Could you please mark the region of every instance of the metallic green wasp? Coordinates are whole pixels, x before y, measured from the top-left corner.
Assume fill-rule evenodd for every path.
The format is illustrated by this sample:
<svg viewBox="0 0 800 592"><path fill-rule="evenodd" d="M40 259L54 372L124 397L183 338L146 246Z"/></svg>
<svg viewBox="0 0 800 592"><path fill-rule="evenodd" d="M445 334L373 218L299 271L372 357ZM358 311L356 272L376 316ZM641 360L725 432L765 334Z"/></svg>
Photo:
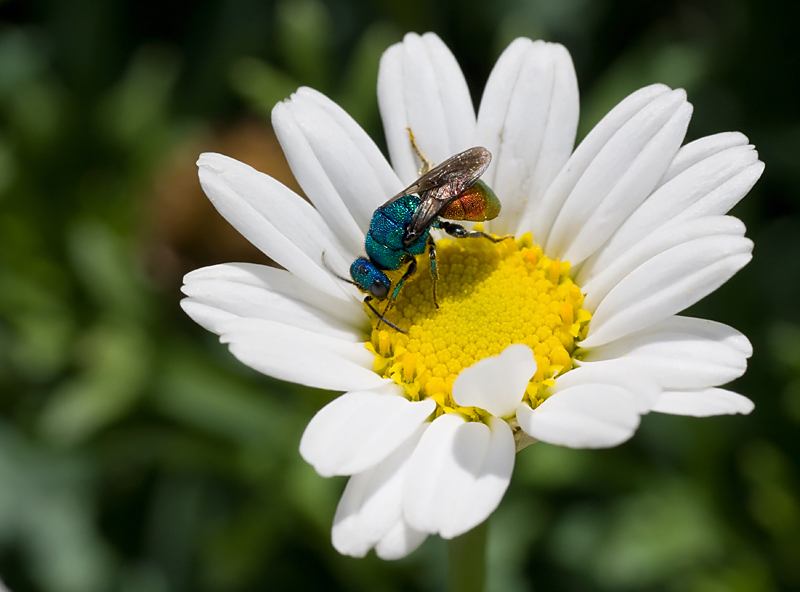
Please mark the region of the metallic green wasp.
<svg viewBox="0 0 800 592"><path fill-rule="evenodd" d="M424 253L427 247L430 260L434 303L438 309L436 287L438 276L435 245L430 233L430 228L440 228L455 238L482 237L497 243L507 237L496 238L479 231L468 230L460 225L445 220L485 221L495 218L500 212L500 202L492 190L479 179L491 161L491 153L483 147L474 147L457 154L425 173L413 183L374 211L365 243L366 257L357 258L349 268L352 281L342 278L366 293L365 303L380 321L401 332L400 328L385 318L405 283L417 270L416 256ZM405 265L409 266L394 287L384 271L399 269ZM372 304L372 299L383 300L389 297L389 303L381 314Z"/></svg>

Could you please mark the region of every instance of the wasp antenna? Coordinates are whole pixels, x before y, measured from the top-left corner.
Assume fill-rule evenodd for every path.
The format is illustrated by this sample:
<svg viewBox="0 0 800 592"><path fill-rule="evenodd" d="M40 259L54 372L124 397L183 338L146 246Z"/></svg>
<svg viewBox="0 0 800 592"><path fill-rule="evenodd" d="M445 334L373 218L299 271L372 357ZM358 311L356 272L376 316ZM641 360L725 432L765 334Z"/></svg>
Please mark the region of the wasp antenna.
<svg viewBox="0 0 800 592"><path fill-rule="evenodd" d="M347 278L341 276L332 269L328 264L325 258L325 252L323 251L321 255L321 260L324 266L329 272L340 280L352 285L358 288L360 288L357 283Z"/></svg>
<svg viewBox="0 0 800 592"><path fill-rule="evenodd" d="M407 334L407 332L401 329L396 325L387 319L381 314L372 305L370 301L372 299L368 297L364 302L367 306L380 321L391 327L400 333Z"/></svg>

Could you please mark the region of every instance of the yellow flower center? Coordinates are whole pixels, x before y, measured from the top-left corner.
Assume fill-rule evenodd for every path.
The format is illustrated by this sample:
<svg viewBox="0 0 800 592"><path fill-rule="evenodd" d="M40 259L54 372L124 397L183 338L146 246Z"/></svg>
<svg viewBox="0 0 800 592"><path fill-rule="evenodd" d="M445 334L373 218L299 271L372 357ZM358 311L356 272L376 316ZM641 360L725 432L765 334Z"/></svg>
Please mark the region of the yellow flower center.
<svg viewBox="0 0 800 592"><path fill-rule="evenodd" d="M534 353L537 369L526 390L525 399L535 408L547 395L547 387L553 385L555 377L571 369L577 342L585 336L591 315L581 307L585 296L569 277L570 263L547 258L527 233L518 240L508 239L497 243L484 239L439 240L436 244L439 279L437 286L439 309L435 308L427 253L419 256L417 273L407 281L387 315L388 319L407 333L401 333L387 326L371 315L373 329L367 346L375 355L375 371L402 386L411 400L433 398L437 403L437 415L457 410L470 416L478 412L457 407L451 397L453 384L461 370L484 358L499 355L509 344L527 344ZM396 283L403 270L389 277Z"/></svg>

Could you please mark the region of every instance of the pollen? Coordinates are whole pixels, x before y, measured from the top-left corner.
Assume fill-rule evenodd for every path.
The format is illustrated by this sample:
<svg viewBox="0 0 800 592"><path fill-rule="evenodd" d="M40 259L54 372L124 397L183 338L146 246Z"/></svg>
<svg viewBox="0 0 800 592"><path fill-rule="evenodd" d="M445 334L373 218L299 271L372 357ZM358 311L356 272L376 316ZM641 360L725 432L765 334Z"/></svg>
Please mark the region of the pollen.
<svg viewBox="0 0 800 592"><path fill-rule="evenodd" d="M544 400L556 377L572 369L576 343L585 337L591 315L581 307L584 297L579 287L570 280L570 263L547 258L527 233L517 240L511 237L496 243L483 238L444 239L436 242L438 273L437 292L439 308L435 306L428 253L418 256L418 272L406 282L386 318L406 332L398 332L372 316L372 333L367 346L375 355L375 371L402 386L411 400L434 399L437 403L436 415L458 411L479 421L481 410L458 408L451 398L452 386L460 372L483 358L499 355L508 345L521 343L530 346L538 368L526 390L525 398L534 408Z"/></svg>

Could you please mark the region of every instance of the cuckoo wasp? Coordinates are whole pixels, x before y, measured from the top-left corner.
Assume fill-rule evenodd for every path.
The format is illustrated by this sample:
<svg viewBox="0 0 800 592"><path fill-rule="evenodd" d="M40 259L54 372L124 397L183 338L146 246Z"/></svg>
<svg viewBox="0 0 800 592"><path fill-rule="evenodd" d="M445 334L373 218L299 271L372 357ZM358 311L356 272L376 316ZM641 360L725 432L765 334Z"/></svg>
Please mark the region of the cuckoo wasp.
<svg viewBox="0 0 800 592"><path fill-rule="evenodd" d="M375 210L366 236L365 249L367 256L356 259L349 268L352 281L344 279L367 294L364 302L380 321L398 331L405 332L385 318L404 284L417 270L417 257L428 249L433 287L433 302L438 307L436 288L438 277L435 243L430 234L430 228L439 228L456 238L471 238L482 237L498 243L508 237L496 238L483 232L472 230L446 220L482 221L494 219L500 212L501 205L493 191L479 179L491 162L491 153L483 147L474 147L455 155L424 173L421 177ZM406 270L394 286L384 271L401 269L406 264ZM373 300L385 300L388 296L389 302L382 314L372 305Z"/></svg>

